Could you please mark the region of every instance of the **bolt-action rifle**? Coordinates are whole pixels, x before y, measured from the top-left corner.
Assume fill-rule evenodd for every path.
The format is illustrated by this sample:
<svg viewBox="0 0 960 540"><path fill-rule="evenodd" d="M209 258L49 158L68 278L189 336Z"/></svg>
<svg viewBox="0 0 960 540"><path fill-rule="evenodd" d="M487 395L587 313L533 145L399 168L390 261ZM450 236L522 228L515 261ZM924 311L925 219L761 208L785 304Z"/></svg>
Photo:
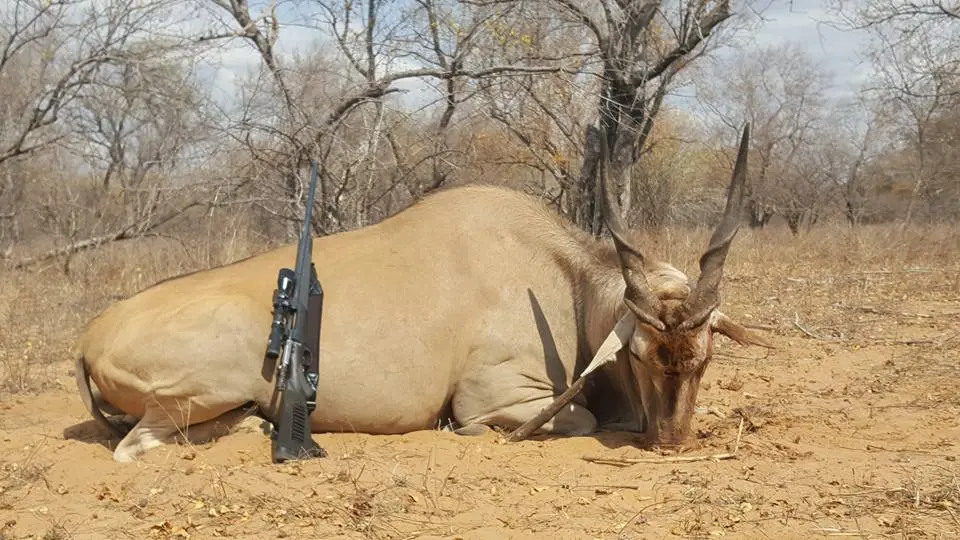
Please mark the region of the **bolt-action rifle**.
<svg viewBox="0 0 960 540"><path fill-rule="evenodd" d="M299 241L295 269L280 268L273 298L273 316L266 354L268 358L276 360L276 393L279 397L272 433L272 463L280 463L290 460L324 457L328 454L311 437L310 416L316 407L316 395L319 378L319 339L322 313L323 291L319 282L314 264L311 260L312 250L311 218L318 173L316 160L312 164L311 182L306 202L305 219Z"/></svg>

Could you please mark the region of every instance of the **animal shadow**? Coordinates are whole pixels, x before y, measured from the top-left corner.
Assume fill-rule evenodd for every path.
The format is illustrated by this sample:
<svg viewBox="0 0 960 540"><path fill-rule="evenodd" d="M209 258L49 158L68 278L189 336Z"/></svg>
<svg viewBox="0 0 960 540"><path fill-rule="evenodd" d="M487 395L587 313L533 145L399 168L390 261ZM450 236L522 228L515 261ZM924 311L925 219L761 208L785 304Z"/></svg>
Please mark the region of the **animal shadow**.
<svg viewBox="0 0 960 540"><path fill-rule="evenodd" d="M120 441L119 437L93 419L89 419L64 428L63 433L64 440L73 440L84 443L98 445L112 452Z"/></svg>
<svg viewBox="0 0 960 540"><path fill-rule="evenodd" d="M566 381L567 371L561 358L551 327L544 311L534 292L528 288L527 290L533 316L541 342L545 364L544 368L548 378L553 385L555 398L568 388ZM650 446L644 434L625 427L621 429L614 425L584 436L596 440L609 449L617 449L623 447L639 448L643 449ZM528 436L528 440L548 441L558 439L568 439L569 435L551 434L536 434ZM577 373L586 368L588 362L579 357L574 368ZM624 402L618 405L626 412L627 416L632 416L632 412ZM603 379L603 375L599 375L587 386L592 387ZM611 388L603 388L601 392L608 392ZM621 418L625 412L620 412Z"/></svg>

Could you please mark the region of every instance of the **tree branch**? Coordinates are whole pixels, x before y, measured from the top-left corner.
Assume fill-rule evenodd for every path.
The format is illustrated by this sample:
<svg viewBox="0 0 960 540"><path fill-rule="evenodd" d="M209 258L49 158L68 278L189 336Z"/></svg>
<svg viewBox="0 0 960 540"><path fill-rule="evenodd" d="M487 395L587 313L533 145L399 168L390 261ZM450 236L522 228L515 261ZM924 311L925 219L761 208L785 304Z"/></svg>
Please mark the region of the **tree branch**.
<svg viewBox="0 0 960 540"><path fill-rule="evenodd" d="M578 21L586 26L594 35L597 40L598 46L601 50L606 50L609 42L609 37L607 31L605 30L578 6L570 0L553 0L565 10L574 16Z"/></svg>
<svg viewBox="0 0 960 540"><path fill-rule="evenodd" d="M633 76L630 81L634 86L638 86L648 81L658 77L664 72L675 62L693 50L705 39L710 35L714 28L731 16L729 0L723 0L702 19L696 31L691 31L683 42L663 57L660 62L651 69L643 71Z"/></svg>

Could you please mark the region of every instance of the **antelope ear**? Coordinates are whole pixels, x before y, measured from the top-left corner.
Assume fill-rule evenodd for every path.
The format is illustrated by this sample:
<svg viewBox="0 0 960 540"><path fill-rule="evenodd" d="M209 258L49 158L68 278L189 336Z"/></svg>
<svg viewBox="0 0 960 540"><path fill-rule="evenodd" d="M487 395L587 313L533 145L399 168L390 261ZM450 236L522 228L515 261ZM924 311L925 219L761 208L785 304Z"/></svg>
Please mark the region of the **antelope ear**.
<svg viewBox="0 0 960 540"><path fill-rule="evenodd" d="M742 345L755 345L772 349L777 348L772 343L764 337L747 329L747 328L733 320L718 310L715 310L711 318L711 328L715 331L724 335Z"/></svg>

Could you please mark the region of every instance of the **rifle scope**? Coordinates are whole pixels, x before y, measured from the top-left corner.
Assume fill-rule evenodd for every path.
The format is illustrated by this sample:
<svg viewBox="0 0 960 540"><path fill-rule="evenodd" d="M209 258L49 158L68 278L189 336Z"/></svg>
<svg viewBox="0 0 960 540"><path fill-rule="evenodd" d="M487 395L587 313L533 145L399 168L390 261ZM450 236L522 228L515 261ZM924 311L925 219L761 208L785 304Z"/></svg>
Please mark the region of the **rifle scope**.
<svg viewBox="0 0 960 540"><path fill-rule="evenodd" d="M295 275L292 270L284 268L279 271L276 289L273 296L273 319L266 352L268 358L275 359L280 355L284 337L284 318L292 311L291 298L295 281Z"/></svg>

